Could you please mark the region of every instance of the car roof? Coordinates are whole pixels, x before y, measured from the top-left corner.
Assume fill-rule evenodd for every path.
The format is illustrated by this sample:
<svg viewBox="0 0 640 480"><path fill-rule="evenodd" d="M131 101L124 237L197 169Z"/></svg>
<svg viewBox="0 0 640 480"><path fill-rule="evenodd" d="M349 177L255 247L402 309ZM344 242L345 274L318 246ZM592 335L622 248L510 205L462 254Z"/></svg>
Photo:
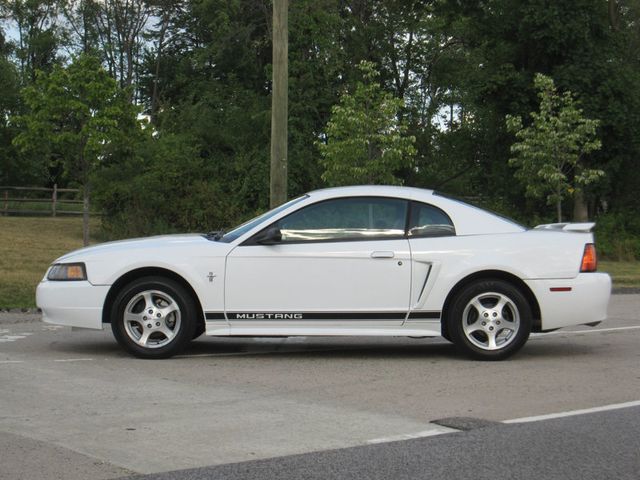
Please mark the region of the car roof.
<svg viewBox="0 0 640 480"><path fill-rule="evenodd" d="M409 199L413 199L429 197L433 196L433 190L424 189L412 187L381 185L359 185L355 186L349 186L320 189L309 192L307 194L315 199L330 198L338 196L384 196L397 197Z"/></svg>

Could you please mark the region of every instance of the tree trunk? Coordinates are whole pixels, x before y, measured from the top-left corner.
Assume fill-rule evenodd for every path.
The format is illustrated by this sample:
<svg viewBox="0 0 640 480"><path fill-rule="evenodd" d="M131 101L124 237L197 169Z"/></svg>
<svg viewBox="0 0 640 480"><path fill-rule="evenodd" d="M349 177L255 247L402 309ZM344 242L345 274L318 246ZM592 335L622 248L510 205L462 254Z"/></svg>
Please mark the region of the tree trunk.
<svg viewBox="0 0 640 480"><path fill-rule="evenodd" d="M582 190L576 190L574 193L574 202L573 217L573 221L578 222L588 222L588 209L584 197Z"/></svg>
<svg viewBox="0 0 640 480"><path fill-rule="evenodd" d="M557 219L558 223L561 223L562 221L562 204L560 199L559 198L556 202L557 215Z"/></svg>
<svg viewBox="0 0 640 480"><path fill-rule="evenodd" d="M287 146L288 136L287 121L288 99L288 0L273 0L273 44L272 48L273 56L273 68L271 132L270 204L271 209L285 202L287 198Z"/></svg>
<svg viewBox="0 0 640 480"><path fill-rule="evenodd" d="M156 58L155 70L154 74L152 95L151 102L151 122L155 124L157 123L158 102L159 89L158 85L159 81L160 67L164 39L168 25L168 12L164 11L162 18L162 24L158 39L158 48Z"/></svg>
<svg viewBox="0 0 640 480"><path fill-rule="evenodd" d="M83 245L88 247L89 243L89 206L90 186L88 182L86 182L83 189Z"/></svg>
<svg viewBox="0 0 640 480"><path fill-rule="evenodd" d="M618 4L617 0L608 0L608 4L609 20L611 28L615 31L618 31L620 27L620 20L619 15Z"/></svg>

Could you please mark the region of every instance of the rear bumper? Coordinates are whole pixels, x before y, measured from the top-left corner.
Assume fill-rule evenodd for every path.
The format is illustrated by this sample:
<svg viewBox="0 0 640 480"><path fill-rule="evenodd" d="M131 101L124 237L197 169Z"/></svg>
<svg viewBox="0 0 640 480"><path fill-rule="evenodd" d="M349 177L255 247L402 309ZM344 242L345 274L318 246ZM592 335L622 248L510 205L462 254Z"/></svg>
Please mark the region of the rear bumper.
<svg viewBox="0 0 640 480"><path fill-rule="evenodd" d="M38 286L36 292L36 304L42 311L42 320L47 323L91 329L102 329L102 309L110 286L95 286L86 281L68 282L48 281L44 280Z"/></svg>
<svg viewBox="0 0 640 480"><path fill-rule="evenodd" d="M541 329L544 331L568 326L579 325L602 321L607 318L607 310L611 293L611 279L607 273L582 273L572 279L548 280L527 280L526 282L533 292L537 299L541 310ZM551 289L563 289L570 288L571 290L552 291Z"/></svg>

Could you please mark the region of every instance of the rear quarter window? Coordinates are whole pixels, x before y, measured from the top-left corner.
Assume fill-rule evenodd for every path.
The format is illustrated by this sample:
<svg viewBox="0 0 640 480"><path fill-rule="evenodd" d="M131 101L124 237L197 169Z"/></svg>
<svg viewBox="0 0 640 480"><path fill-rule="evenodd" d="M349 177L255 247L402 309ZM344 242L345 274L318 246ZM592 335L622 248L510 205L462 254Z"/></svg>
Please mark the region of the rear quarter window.
<svg viewBox="0 0 640 480"><path fill-rule="evenodd" d="M456 235L455 227L450 217L444 211L437 207L427 204L419 202L412 202L408 234L410 238L413 237L428 237L451 236Z"/></svg>

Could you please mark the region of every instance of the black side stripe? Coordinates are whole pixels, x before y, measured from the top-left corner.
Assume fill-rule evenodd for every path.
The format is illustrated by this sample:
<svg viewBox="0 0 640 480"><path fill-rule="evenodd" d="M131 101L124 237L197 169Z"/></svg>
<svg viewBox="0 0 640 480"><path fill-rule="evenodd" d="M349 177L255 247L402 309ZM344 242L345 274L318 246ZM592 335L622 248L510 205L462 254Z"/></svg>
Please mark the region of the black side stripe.
<svg viewBox="0 0 640 480"><path fill-rule="evenodd" d="M406 312L301 312L227 312L227 316L229 320L242 320L246 321L259 320L404 320L406 316ZM408 319L439 319L442 313L438 311L423 311L419 312L411 312ZM206 320L225 320L225 316L224 312L206 312L205 315Z"/></svg>
<svg viewBox="0 0 640 480"><path fill-rule="evenodd" d="M439 311L415 311L410 313L408 318L409 320L416 319L440 319L441 317L441 312Z"/></svg>

